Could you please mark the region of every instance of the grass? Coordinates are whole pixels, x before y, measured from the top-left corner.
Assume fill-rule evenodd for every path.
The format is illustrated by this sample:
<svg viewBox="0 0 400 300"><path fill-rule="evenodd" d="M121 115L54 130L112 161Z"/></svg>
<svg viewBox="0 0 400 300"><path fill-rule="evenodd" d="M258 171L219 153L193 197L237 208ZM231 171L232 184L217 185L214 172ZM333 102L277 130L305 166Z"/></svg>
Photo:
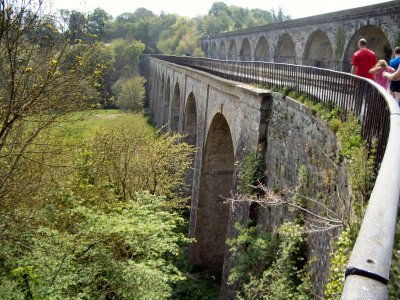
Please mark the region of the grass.
<svg viewBox="0 0 400 300"><path fill-rule="evenodd" d="M147 118L142 114L130 113L126 113L116 109L111 110L96 110L81 112L75 112L65 117L64 119L53 126L46 135L48 137L50 136L59 140L64 145L69 146L73 146L85 139L91 138L95 133L103 128L111 129L127 122L133 122L140 125L140 130L150 131L149 133L155 132L154 128L148 124Z"/></svg>
<svg viewBox="0 0 400 300"><path fill-rule="evenodd" d="M51 130L51 135L56 136L62 139L64 144L70 145L75 144L76 141L89 137L94 131L99 130L103 126L112 126L115 119L125 115L125 114L118 110L96 110L92 111L79 112L73 113L67 116L66 119L60 122L54 127Z"/></svg>

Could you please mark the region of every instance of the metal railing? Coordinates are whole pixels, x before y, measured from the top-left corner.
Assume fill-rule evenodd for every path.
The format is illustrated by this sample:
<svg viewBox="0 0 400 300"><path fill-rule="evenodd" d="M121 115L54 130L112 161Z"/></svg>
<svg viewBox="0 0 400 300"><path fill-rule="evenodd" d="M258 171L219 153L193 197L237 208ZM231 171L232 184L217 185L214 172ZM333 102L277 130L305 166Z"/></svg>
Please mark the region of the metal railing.
<svg viewBox="0 0 400 300"><path fill-rule="evenodd" d="M270 88L285 88L306 96L316 102L340 108L342 120L346 120L348 113L354 114L360 121L362 129L361 135L370 148L373 140L377 140L376 161L378 173L363 222L346 271L346 281L342 299L358 299L358 292L368 295L368 299L383 299L388 296L387 284L389 276L397 214L400 186L400 109L395 100L380 86L371 80L363 78L347 73L307 66L264 62L225 61L220 60L200 58L153 55L154 58L203 71L227 79L248 83L254 83Z"/></svg>

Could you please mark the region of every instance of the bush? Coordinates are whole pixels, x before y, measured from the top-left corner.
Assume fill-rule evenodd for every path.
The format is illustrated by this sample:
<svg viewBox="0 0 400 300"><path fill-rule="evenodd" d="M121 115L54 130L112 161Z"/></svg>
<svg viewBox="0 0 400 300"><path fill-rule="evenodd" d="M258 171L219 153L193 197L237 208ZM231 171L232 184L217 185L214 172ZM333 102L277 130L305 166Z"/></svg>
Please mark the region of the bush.
<svg viewBox="0 0 400 300"><path fill-rule="evenodd" d="M113 85L113 90L116 95L117 99L116 106L123 110L128 110L136 112L142 111L144 102L145 90L144 83L145 85L146 80L144 77L138 76L128 78L123 78L119 80Z"/></svg>

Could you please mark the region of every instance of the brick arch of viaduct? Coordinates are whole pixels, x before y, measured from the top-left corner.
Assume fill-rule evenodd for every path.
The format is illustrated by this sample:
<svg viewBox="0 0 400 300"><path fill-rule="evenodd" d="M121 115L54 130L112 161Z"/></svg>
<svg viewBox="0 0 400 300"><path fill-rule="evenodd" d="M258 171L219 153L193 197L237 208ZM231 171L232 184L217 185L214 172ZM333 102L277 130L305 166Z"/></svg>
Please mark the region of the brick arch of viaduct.
<svg viewBox="0 0 400 300"><path fill-rule="evenodd" d="M220 59L257 60L276 62L294 63L348 71L351 61L351 55L356 51L359 38L364 37L369 41L369 47L374 51L379 59L389 59L393 48L400 42L398 34L400 30L400 1L392 1L376 5L294 20L231 32L221 34L211 37L202 39L202 48L205 52L206 57ZM259 42L264 39L267 41L267 45L264 56L260 55ZM226 46L233 44L237 47L233 50ZM287 41L291 41L294 45L289 45ZM293 46L292 52L287 50Z"/></svg>

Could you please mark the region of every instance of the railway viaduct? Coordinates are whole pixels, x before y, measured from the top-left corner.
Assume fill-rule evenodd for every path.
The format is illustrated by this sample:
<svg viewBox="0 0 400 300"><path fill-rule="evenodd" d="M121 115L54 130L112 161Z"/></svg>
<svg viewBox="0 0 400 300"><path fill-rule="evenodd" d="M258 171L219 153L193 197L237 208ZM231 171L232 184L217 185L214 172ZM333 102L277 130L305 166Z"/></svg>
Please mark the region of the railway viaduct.
<svg viewBox="0 0 400 300"><path fill-rule="evenodd" d="M226 239L235 235L234 223L252 221L271 231L291 214L285 207L262 209L248 203L242 203L236 206L229 205L225 200L237 191L239 183L238 175L246 154L258 152L263 157L264 173L264 184L272 189L294 188L298 185L300 168L307 169L307 194L324 203L340 214L347 210L351 196L345 165L339 158L339 152L335 134L324 121L299 102L278 93L222 78L203 71L155 58L147 58L145 65L148 82L148 102L153 115L153 120L157 127L186 134L185 140L196 147L193 170L190 175L191 196L190 237L197 239L190 250L190 258L193 266L199 270L222 273L221 299L233 299L232 291L227 285L227 277L232 265L226 245ZM226 33L203 39L201 43L207 56L221 60L236 60L277 62L315 66L333 69L348 70L351 56L360 37L366 38L379 57L390 58L392 49L400 42L400 0L318 16ZM311 262L310 266L314 291L321 297L327 280L331 238L336 233L316 232L310 235L307 252Z"/></svg>
<svg viewBox="0 0 400 300"><path fill-rule="evenodd" d="M400 44L400 1L396 0L374 5L292 20L234 31L203 38L200 45L208 58L227 60L256 61L264 61L281 63L300 64L345 71L350 71L352 55L357 48L359 38L367 38L368 47L374 51L379 59L389 59L392 54L392 49Z"/></svg>
<svg viewBox="0 0 400 300"><path fill-rule="evenodd" d="M250 220L271 231L288 217L287 208L279 207L264 210L246 203L235 206L231 206L224 201L236 192L239 183L238 174L246 154L257 151L264 157L265 173L264 183L271 188L276 189L293 188L298 184L300 167L305 166L309 175L310 194L326 193L333 196L325 199L337 208L338 196L348 200L347 182L344 166L339 163L334 167L332 160L337 161L338 155L335 134L321 119L315 117L311 111L299 102L271 91L257 88L243 83L227 80L210 74L156 59L149 59L149 99L154 121L158 127L185 134L187 142L196 146L197 151L195 155L191 186L190 236L197 240L190 250L191 262L197 270L222 273L221 295L223 299L232 299L231 290L225 285L231 265L226 245L226 239L235 235L235 222L245 223ZM314 286L321 294L327 279L330 246L330 236L316 232L310 239L308 251L314 262L312 265Z"/></svg>

